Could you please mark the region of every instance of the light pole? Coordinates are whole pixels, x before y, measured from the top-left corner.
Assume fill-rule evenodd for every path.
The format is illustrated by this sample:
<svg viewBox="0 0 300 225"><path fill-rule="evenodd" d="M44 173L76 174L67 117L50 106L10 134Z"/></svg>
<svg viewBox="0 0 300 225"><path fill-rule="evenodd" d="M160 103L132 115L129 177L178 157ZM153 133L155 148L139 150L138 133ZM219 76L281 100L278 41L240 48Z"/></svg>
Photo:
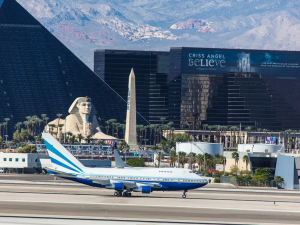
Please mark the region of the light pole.
<svg viewBox="0 0 300 225"><path fill-rule="evenodd" d="M7 141L8 135L5 135L6 139L6 143L5 143L7 146Z"/></svg>
<svg viewBox="0 0 300 225"><path fill-rule="evenodd" d="M65 144L66 142L66 124L67 116L65 119L65 124L64 129L65 127L64 131L65 129L64 142Z"/></svg>

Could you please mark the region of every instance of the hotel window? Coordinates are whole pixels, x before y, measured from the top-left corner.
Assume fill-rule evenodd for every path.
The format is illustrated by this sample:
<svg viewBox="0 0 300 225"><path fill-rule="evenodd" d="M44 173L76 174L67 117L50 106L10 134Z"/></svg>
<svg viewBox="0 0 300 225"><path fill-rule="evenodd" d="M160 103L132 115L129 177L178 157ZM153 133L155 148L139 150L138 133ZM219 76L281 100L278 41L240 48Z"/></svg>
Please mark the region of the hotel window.
<svg viewBox="0 0 300 225"><path fill-rule="evenodd" d="M7 161L7 158L2 159L5 161Z"/></svg>
<svg viewBox="0 0 300 225"><path fill-rule="evenodd" d="M12 162L12 158L9 158L9 161Z"/></svg>
<svg viewBox="0 0 300 225"><path fill-rule="evenodd" d="M15 158L15 161L18 162L20 160L17 158Z"/></svg>
<svg viewBox="0 0 300 225"><path fill-rule="evenodd" d="M25 162L25 158L22 158L22 162Z"/></svg>

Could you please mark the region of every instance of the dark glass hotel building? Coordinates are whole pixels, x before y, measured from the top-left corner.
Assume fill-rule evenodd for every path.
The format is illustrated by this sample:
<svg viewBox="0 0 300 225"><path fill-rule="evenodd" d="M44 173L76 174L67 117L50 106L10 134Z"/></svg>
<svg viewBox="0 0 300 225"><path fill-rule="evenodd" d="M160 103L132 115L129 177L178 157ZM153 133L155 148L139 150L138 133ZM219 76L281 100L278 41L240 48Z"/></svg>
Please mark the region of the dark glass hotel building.
<svg viewBox="0 0 300 225"><path fill-rule="evenodd" d="M300 129L300 52L238 49L222 49L173 47L169 52L157 52L110 50L96 50L94 54L95 58L94 72L113 88L117 93L126 99L127 92L128 78L131 68L134 68L136 76L137 102L137 109L151 124L158 123L161 116L166 117L168 121L172 121L177 129L187 129L187 123L193 129L200 129L202 124L236 126L244 128L248 126L276 131L290 129Z"/></svg>
<svg viewBox="0 0 300 225"><path fill-rule="evenodd" d="M184 128L187 123L193 124L195 129L200 128L202 124L237 126L269 129L270 130L300 129L300 52L238 49L181 48L171 48L170 53L170 71L168 80L169 90L169 120L173 121L177 127Z"/></svg>
<svg viewBox="0 0 300 225"><path fill-rule="evenodd" d="M136 79L136 106L137 112L141 114L144 118L152 124L161 124L160 118L164 117L168 120L168 109L169 105L168 100L168 88L169 62L169 52L136 51L112 50L96 50L94 53L94 72L119 94L123 99L127 99L128 89L128 81L130 72L133 67Z"/></svg>

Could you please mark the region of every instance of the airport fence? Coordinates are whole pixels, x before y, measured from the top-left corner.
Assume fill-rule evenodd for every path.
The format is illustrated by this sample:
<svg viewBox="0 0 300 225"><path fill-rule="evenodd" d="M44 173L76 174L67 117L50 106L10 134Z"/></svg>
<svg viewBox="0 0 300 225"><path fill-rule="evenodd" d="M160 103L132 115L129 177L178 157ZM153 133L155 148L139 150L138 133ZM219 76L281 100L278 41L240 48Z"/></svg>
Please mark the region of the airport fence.
<svg viewBox="0 0 300 225"><path fill-rule="evenodd" d="M220 183L229 183L235 185L233 186L237 186L238 185L235 177L224 176L220 176Z"/></svg>
<svg viewBox="0 0 300 225"><path fill-rule="evenodd" d="M283 185L276 183L278 182L273 181L261 182L255 182L251 180L237 180L236 177L226 176L221 176L220 179L220 183L229 183L234 185L237 186L262 187L276 187L281 186Z"/></svg>

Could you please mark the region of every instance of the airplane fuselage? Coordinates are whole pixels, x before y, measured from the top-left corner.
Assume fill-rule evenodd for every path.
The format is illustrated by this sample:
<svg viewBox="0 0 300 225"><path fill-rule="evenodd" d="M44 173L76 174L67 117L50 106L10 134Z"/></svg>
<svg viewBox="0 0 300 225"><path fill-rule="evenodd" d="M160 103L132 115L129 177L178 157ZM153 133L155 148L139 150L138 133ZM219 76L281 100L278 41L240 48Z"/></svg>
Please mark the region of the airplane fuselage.
<svg viewBox="0 0 300 225"><path fill-rule="evenodd" d="M125 187L131 185L126 185L127 182L137 183L146 185L151 184L151 191L169 191L182 190L187 191L187 190L199 188L204 186L208 183L207 180L199 176L188 169L174 168L132 168L128 167L126 168L87 168L84 172L86 173L75 176L66 176L62 175L61 177L67 179L77 182L92 186L106 188L109 184L114 183L125 183Z"/></svg>

